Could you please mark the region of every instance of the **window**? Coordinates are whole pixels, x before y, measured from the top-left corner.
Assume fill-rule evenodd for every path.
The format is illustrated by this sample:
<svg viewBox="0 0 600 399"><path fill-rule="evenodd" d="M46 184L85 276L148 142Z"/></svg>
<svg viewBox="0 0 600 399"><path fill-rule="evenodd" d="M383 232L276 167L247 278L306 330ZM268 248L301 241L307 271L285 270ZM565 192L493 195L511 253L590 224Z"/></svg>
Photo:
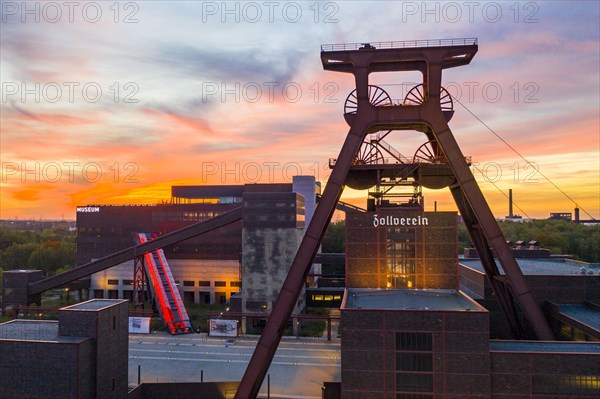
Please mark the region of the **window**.
<svg viewBox="0 0 600 399"><path fill-rule="evenodd" d="M231 281L230 283L230 287L241 287L241 285L242 285L240 281Z"/></svg>
<svg viewBox="0 0 600 399"><path fill-rule="evenodd" d="M542 394L555 396L556 395L573 397L577 394L587 397L597 394L597 388L600 383L600 376L596 375L532 375L532 394Z"/></svg>
<svg viewBox="0 0 600 399"><path fill-rule="evenodd" d="M215 287L224 287L226 286L226 282L224 281L215 281Z"/></svg>
<svg viewBox="0 0 600 399"><path fill-rule="evenodd" d="M119 284L119 280L117 279L108 279L107 282L108 285L117 285Z"/></svg>
<svg viewBox="0 0 600 399"><path fill-rule="evenodd" d="M397 332L396 335L396 351L425 351L432 352L432 333L404 332Z"/></svg>
<svg viewBox="0 0 600 399"><path fill-rule="evenodd" d="M195 285L194 281L184 281L183 284L183 286L190 287L194 287Z"/></svg>
<svg viewBox="0 0 600 399"><path fill-rule="evenodd" d="M416 230L413 228L387 228L387 235L386 256L387 276L386 288L414 288L416 281L416 253L415 238Z"/></svg>
<svg viewBox="0 0 600 399"><path fill-rule="evenodd" d="M433 341L431 333L413 332L396 332L396 392L418 392L433 393ZM408 394L397 395L397 398L406 399L413 399L430 398L430 395Z"/></svg>
<svg viewBox="0 0 600 399"><path fill-rule="evenodd" d="M199 286L202 287L209 287L211 286L210 281L199 281Z"/></svg>
<svg viewBox="0 0 600 399"><path fill-rule="evenodd" d="M433 392L433 374L407 373L397 373L396 378L396 386L397 391L422 392Z"/></svg>
<svg viewBox="0 0 600 399"><path fill-rule="evenodd" d="M132 280L123 280L123 285L133 285L134 281Z"/></svg>

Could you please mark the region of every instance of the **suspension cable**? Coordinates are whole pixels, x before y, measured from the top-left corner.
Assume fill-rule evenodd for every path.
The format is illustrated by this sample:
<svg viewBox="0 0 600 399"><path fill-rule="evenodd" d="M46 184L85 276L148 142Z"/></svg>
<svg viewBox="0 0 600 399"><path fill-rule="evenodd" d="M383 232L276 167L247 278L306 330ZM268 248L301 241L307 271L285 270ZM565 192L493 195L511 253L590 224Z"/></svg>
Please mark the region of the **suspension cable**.
<svg viewBox="0 0 600 399"><path fill-rule="evenodd" d="M470 114L484 126L524 161L531 164L526 158L503 138L461 102L452 95L453 100L459 104ZM591 220L597 220L588 212L583 208L570 196L542 172L537 168L537 172L553 186L572 202L578 208L591 218Z"/></svg>
<svg viewBox="0 0 600 399"><path fill-rule="evenodd" d="M474 164L472 164L473 167L484 176L484 180L490 183L505 197L510 200L509 196L492 181L489 179L485 178L485 175L483 171L478 167ZM512 201L513 205L528 219L532 221L533 219L521 208L519 206L516 202Z"/></svg>

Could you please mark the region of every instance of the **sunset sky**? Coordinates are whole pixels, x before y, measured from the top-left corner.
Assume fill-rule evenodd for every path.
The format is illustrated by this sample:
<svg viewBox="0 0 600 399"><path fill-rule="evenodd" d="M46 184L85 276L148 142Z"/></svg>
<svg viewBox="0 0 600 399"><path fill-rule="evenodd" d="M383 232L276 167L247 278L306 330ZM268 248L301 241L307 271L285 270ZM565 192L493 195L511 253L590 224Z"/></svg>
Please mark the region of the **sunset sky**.
<svg viewBox="0 0 600 399"><path fill-rule="evenodd" d="M343 104L354 83L350 75L323 71L319 56L321 44L471 37L479 39L479 51L470 65L444 71L444 85L462 104L539 168L538 173L458 103L450 126L465 155L470 155L477 166L474 172L497 218L508 214L507 199L482 175L486 173L505 194L512 187L518 213L534 218L547 218L550 212L572 212L575 205L541 175L549 178L583 208L581 218L600 217L600 26L600 2L423 2L419 1L255 2L174 2L148 1L126 2L1 2L1 167L0 219L74 219L76 206L91 204L150 204L169 200L171 185L289 182L294 174L314 175L326 185L329 158L336 158L349 128L343 120ZM402 98L419 77L413 73L372 75L372 82L382 86L394 98ZM409 158L426 139L421 133L396 132L388 141ZM425 193L427 211L437 200L439 210L456 210L447 189ZM344 199L364 206L367 192L345 190Z"/></svg>

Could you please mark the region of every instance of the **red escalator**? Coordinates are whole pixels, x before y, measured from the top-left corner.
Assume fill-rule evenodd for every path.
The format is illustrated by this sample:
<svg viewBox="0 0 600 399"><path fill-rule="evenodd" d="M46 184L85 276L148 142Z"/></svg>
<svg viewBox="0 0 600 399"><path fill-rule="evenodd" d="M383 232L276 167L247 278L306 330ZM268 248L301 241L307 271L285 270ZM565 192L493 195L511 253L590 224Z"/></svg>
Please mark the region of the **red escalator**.
<svg viewBox="0 0 600 399"><path fill-rule="evenodd" d="M162 249L157 249L144 255L144 263L152 291L156 299L158 310L170 333L175 334L191 333L193 330L186 310L166 259ZM140 244L148 241L152 239L151 235L147 233L138 233L137 238Z"/></svg>

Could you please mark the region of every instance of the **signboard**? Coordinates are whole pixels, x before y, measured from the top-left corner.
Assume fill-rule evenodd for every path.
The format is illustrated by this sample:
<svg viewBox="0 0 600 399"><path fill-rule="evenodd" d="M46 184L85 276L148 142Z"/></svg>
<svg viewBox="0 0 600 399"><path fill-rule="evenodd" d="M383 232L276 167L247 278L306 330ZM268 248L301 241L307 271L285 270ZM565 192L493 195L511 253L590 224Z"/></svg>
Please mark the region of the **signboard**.
<svg viewBox="0 0 600 399"><path fill-rule="evenodd" d="M150 334L150 325L151 317L129 317L129 333L133 333Z"/></svg>
<svg viewBox="0 0 600 399"><path fill-rule="evenodd" d="M211 319L209 321L209 335L219 337L237 337L237 327L238 325L237 320Z"/></svg>

